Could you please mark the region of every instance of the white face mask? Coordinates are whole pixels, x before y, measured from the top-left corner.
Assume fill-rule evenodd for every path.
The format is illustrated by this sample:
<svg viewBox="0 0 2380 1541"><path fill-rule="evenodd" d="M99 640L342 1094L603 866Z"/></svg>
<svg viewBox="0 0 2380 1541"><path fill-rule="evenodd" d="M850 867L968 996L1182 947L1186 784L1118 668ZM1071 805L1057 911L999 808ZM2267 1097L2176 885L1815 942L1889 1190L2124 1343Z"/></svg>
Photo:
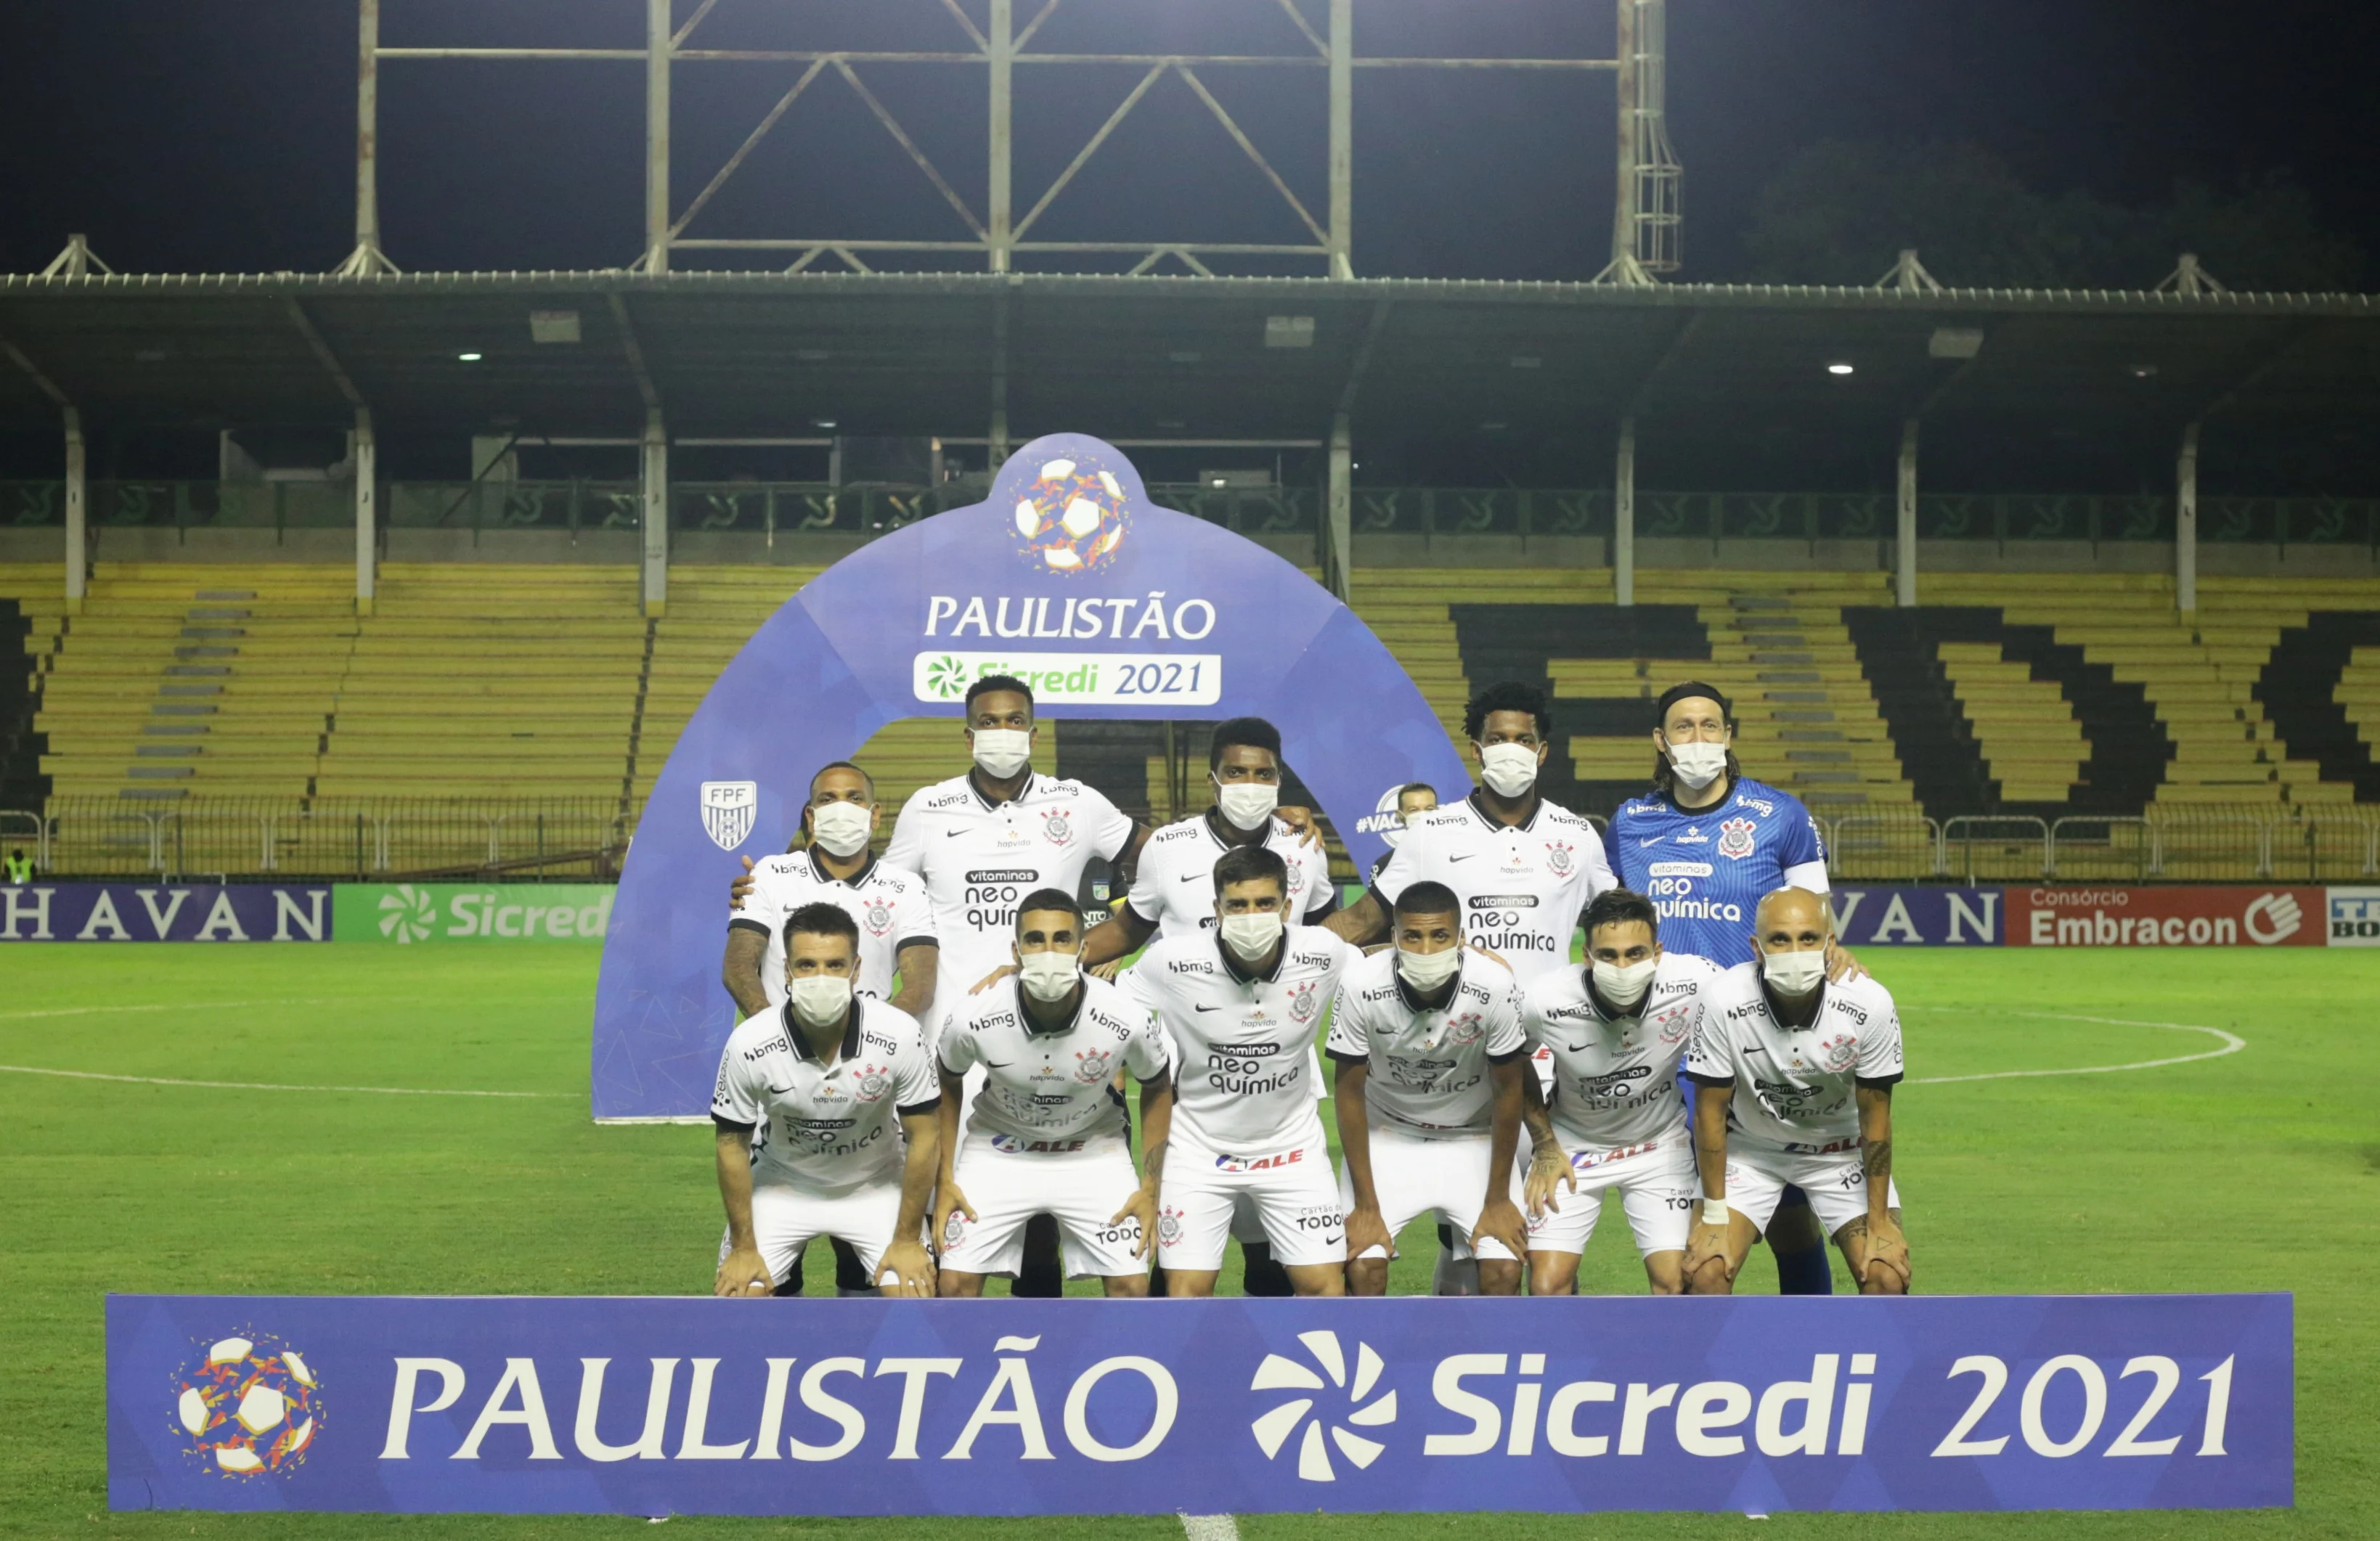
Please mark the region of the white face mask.
<svg viewBox="0 0 2380 1541"><path fill-rule="evenodd" d="M1241 831L1254 831L1263 827L1269 819L1278 805L1279 790L1277 785L1259 783L1218 783L1217 803L1226 820Z"/></svg>
<svg viewBox="0 0 2380 1541"><path fill-rule="evenodd" d="M1240 960L1252 963L1262 959L1281 938L1283 930L1283 920L1278 912L1253 912L1223 916L1220 922L1220 931L1224 942Z"/></svg>
<svg viewBox="0 0 2380 1541"><path fill-rule="evenodd" d="M1825 978L1826 956L1824 951L1794 951L1782 953L1767 953L1762 955L1762 969L1765 979L1779 994L1792 998L1807 995L1818 988Z"/></svg>
<svg viewBox="0 0 2380 1541"><path fill-rule="evenodd" d="M1031 752L1031 733L1027 730L990 728L974 730L973 757L976 764L990 776L1004 780L1015 775L1029 763Z"/></svg>
<svg viewBox="0 0 2380 1541"><path fill-rule="evenodd" d="M1668 752L1672 770L1678 781L1693 791L1699 791L1708 786L1724 772L1728 749L1725 744L1698 741L1670 746Z"/></svg>
<svg viewBox="0 0 2380 1541"><path fill-rule="evenodd" d="M838 801L812 807L811 825L815 843L836 858L849 858L866 847L872 832L872 810L863 805L846 801Z"/></svg>
<svg viewBox="0 0 2380 1541"><path fill-rule="evenodd" d="M1410 987L1424 993L1434 991L1452 978L1461 965L1463 952L1462 943L1434 953L1423 953L1399 947L1396 953L1396 965L1399 974Z"/></svg>
<svg viewBox="0 0 2380 1541"><path fill-rule="evenodd" d="M1634 964L1621 965L1597 960L1592 965L1593 978L1597 990L1607 1002L1624 1011L1635 1006L1647 990L1658 964L1657 959L1646 959Z"/></svg>
<svg viewBox="0 0 2380 1541"><path fill-rule="evenodd" d="M1521 796L1528 792L1537 778L1539 766L1536 749L1517 744L1496 744L1481 748L1482 778L1490 790L1500 796L1510 798Z"/></svg>
<svg viewBox="0 0 2380 1541"><path fill-rule="evenodd" d="M1046 950L1019 955L1019 980L1024 990L1035 1000L1047 1004L1060 1001L1072 991L1079 978L1078 955L1071 953Z"/></svg>
<svg viewBox="0 0 2380 1541"><path fill-rule="evenodd" d="M795 1017L806 1026L817 1030L843 1021L852 1001L852 984L849 977L825 974L795 976L788 983L787 998Z"/></svg>

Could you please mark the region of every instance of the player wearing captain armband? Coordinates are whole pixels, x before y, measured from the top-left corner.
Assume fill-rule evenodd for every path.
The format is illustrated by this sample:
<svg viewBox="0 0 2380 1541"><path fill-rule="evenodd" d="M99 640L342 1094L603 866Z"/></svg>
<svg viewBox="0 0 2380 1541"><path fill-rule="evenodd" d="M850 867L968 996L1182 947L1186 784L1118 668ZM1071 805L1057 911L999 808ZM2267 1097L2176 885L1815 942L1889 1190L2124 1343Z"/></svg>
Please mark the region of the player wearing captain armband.
<svg viewBox="0 0 2380 1541"><path fill-rule="evenodd" d="M1396 903L1393 947L1350 968L1334 1005L1327 1051L1336 1063L1334 1102L1344 1167L1340 1192L1348 1207L1349 1292L1384 1296L1397 1234L1418 1216L1432 1212L1477 1255L1480 1292L1504 1296L1518 1293L1524 1224L1510 1193L1525 1083L1531 1083L1514 981L1504 965L1464 946L1459 902L1444 885L1426 880L1407 885Z"/></svg>
<svg viewBox="0 0 2380 1541"><path fill-rule="evenodd" d="M1652 736L1657 754L1652 792L1621 804L1605 833L1611 867L1623 885L1652 899L1658 914L1664 951L1696 954L1728 968L1751 957L1751 919L1761 897L1788 885L1824 894L1828 889L1825 845L1815 819L1791 794L1746 777L1737 757L1731 704L1715 686L1687 681L1667 689L1657 702ZM1828 1294L1832 1287L1822 1232L1799 1189L1788 1188L1767 1239L1777 1262L1781 1293ZM1829 965L1837 978L1857 971L1852 959L1838 950Z"/></svg>
<svg viewBox="0 0 2380 1541"><path fill-rule="evenodd" d="M918 1023L897 1008L854 993L858 929L844 910L821 901L796 909L785 923L786 1001L747 1019L732 1031L722 1058L713 1100L717 1177L728 1224L715 1280L715 1293L735 1298L763 1298L786 1276L810 1241L823 1236L849 1243L881 1294L930 1297L935 1292L934 1265L923 1244L923 1228L938 1170L938 1086Z"/></svg>
<svg viewBox="0 0 2380 1541"><path fill-rule="evenodd" d="M1081 970L1084 919L1073 895L1048 888L1020 901L1014 946L1020 971L969 1000L939 1043L943 1164L934 1209L941 1249L940 1292L945 1297L979 1297L986 1276L1017 1271L1028 1219L1048 1214L1059 1228L1069 1276L1100 1278L1110 1297L1146 1296L1172 1098L1165 1044L1150 1013L1118 987ZM1111 1087L1120 1073L1140 1083L1147 1174L1134 1174L1124 1106ZM978 1067L987 1074L960 1135L958 1104L962 1079Z"/></svg>
<svg viewBox="0 0 2380 1541"><path fill-rule="evenodd" d="M1176 1098L1162 1171L1158 1256L1174 1298L1212 1295L1234 1208L1248 1203L1299 1296L1344 1294L1344 1216L1311 1085L1311 1048L1324 1010L1362 954L1324 928L1284 925L1286 872L1281 856L1261 847L1245 846L1225 854L1213 868L1218 927L1155 942L1126 977L1135 996L1155 1013L1172 1047Z"/></svg>
<svg viewBox="0 0 2380 1541"><path fill-rule="evenodd" d="M1912 1276L1892 1172L1891 1091L1903 1076L1902 1038L1892 997L1871 977L1829 982L1825 963L1830 926L1823 896L1790 888L1761 900L1754 927L1757 958L1729 970L1708 984L1685 1071L1695 1088L1694 1141L1701 1198L1683 1268L1692 1292L1725 1294L1787 1183L1801 1186L1864 1294L1904 1294Z"/></svg>
<svg viewBox="0 0 2380 1541"><path fill-rule="evenodd" d="M1535 1150L1525 1183L1531 1291L1541 1295L1573 1293L1579 1262L1607 1197L1618 1197L1656 1294L1678 1294L1697 1184L1685 1109L1678 1095L1677 1064L1694 1028L1713 967L1701 958L1664 949L1653 904L1623 888L1598 894L1585 913L1589 963L1540 976L1523 995L1523 1021L1532 1049L1552 1056L1554 1092L1549 1109L1532 1095L1526 1115Z"/></svg>

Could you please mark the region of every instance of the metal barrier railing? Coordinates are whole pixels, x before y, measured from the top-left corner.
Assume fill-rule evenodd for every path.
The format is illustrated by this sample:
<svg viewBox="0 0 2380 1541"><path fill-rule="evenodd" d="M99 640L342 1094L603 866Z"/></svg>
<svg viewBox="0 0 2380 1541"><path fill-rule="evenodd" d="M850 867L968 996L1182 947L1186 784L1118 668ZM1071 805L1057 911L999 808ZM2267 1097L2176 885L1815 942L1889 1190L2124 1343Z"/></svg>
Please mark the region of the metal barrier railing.
<svg viewBox="0 0 2380 1541"><path fill-rule="evenodd" d="M2076 815L2058 819L2049 824L2044 880L2065 881L2144 881L2155 878L2157 856L2155 827L2143 817Z"/></svg>
<svg viewBox="0 0 2380 1541"><path fill-rule="evenodd" d="M47 821L39 815L17 810L0 810L0 846L11 852L20 848L20 841L30 839L35 846L34 860L36 870L46 871L50 866L48 843L49 828Z"/></svg>
<svg viewBox="0 0 2380 1541"><path fill-rule="evenodd" d="M1992 815L1955 817L1942 823L1943 872L1967 880L2037 880L2051 869L2050 830L2045 819L2025 816Z"/></svg>
<svg viewBox="0 0 2380 1541"><path fill-rule="evenodd" d="M1943 875L1942 829L1936 821L1912 808L1901 811L1838 816L1829 825L1829 874L1855 880L1921 880Z"/></svg>
<svg viewBox="0 0 2380 1541"><path fill-rule="evenodd" d="M616 877L631 833L630 821L611 799L192 799L149 807L118 798L54 798L45 815L13 815L38 823L43 843L41 867L45 875L101 878L198 873L271 879L370 879L492 876L608 880Z"/></svg>

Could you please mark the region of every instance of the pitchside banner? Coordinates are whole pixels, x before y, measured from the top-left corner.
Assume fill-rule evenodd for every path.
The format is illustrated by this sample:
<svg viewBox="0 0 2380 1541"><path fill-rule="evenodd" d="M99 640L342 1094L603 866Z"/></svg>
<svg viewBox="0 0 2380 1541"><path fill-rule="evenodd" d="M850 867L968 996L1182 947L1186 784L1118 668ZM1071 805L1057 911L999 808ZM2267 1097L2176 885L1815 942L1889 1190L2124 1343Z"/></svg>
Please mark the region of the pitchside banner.
<svg viewBox="0 0 2380 1541"><path fill-rule="evenodd" d="M0 941L323 941L331 939L333 884L303 885L60 882L0 886Z"/></svg>
<svg viewBox="0 0 2380 1541"><path fill-rule="evenodd" d="M413 944L451 941L600 940L606 934L617 891L610 884L343 884L334 885L334 940Z"/></svg>
<svg viewBox="0 0 2380 1541"><path fill-rule="evenodd" d="M1257 713L1281 727L1285 759L1329 814L1360 870L1379 856L1400 784L1427 781L1451 797L1471 780L1426 700L1390 654L1348 608L1287 562L1222 527L1148 504L1136 470L1116 448L1084 435L1056 435L1029 443L999 470L990 502L922 520L868 544L808 584L769 620L726 667L677 741L641 817L604 951L592 1034L591 1098L597 1118L697 1117L705 1111L735 1007L719 981L729 885L743 857L783 852L798 826L809 778L823 764L853 755L885 722L921 715L951 718L946 775L968 769L958 723L967 686L988 673L1022 676L1036 692L1040 718L1213 720ZM1065 818L1018 837L1059 845L1078 837ZM1013 904L1017 895L988 868L980 904ZM1044 734L1037 769L1053 773L1056 750Z"/></svg>
<svg viewBox="0 0 2380 1541"><path fill-rule="evenodd" d="M1943 946L1997 946L2002 942L2003 891L1998 888L1912 887L1836 886L1828 896L1837 932L1846 947L1864 948L1883 945Z"/></svg>
<svg viewBox="0 0 2380 1541"><path fill-rule="evenodd" d="M2177 886L2173 887L2011 887L2006 891L2006 942L2012 946L2320 946L2325 943L2326 891L2319 887Z"/></svg>
<svg viewBox="0 0 2380 1541"><path fill-rule="evenodd" d="M698 1299L108 1297L106 1331L111 1509L871 1515L1662 1510L1960 1511L2278 1506L2292 1502L2292 1300L2288 1295L2179 1296L1125 1302L723 1302Z"/></svg>

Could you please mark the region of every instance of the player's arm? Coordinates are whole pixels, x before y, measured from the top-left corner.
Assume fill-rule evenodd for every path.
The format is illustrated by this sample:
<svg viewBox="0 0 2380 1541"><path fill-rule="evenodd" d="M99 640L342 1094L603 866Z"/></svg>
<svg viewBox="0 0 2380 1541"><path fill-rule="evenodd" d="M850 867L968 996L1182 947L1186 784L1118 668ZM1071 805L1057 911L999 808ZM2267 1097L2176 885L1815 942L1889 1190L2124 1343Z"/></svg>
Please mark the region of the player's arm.
<svg viewBox="0 0 2380 1541"><path fill-rule="evenodd" d="M1490 1079L1494 1096L1491 1132L1491 1154L1486 1196L1471 1241L1475 1255L1480 1238L1493 1236L1517 1259L1527 1256L1526 1228L1519 1208L1511 1202L1510 1181L1522 1122L1525 1095L1523 1083L1534 1090L1537 1077L1523 1049L1500 1058L1490 1058Z"/></svg>
<svg viewBox="0 0 2380 1541"><path fill-rule="evenodd" d="M1376 1245L1389 1257L1394 1256L1394 1239L1389 1233L1379 1209L1370 1160L1366 1096L1369 1057L1334 1049L1327 1050L1335 1062L1333 1095L1334 1112L1341 1138L1342 1155L1354 1197L1346 1228L1346 1254L1351 1261Z"/></svg>
<svg viewBox="0 0 2380 1541"><path fill-rule="evenodd" d="M899 1115L906 1147L900 1206L892 1239L881 1255L876 1283L880 1293L899 1297L933 1298L937 1291L935 1265L920 1238L941 1170L941 1098L924 1108L901 1108Z"/></svg>
<svg viewBox="0 0 2380 1541"><path fill-rule="evenodd" d="M932 1221L931 1234L938 1241L948 1234L949 1219L953 1211L963 1212L970 1221L978 1219L954 1178L955 1157L960 1142L959 1118L964 1094L964 1075L942 1064L939 1069L941 1098L936 1115L940 1148L935 1198L930 1211Z"/></svg>
<svg viewBox="0 0 2380 1541"><path fill-rule="evenodd" d="M1135 1254L1136 1259L1147 1258L1157 1244L1161 1182L1173 1104L1172 1080L1169 1070L1160 1069L1156 1075L1140 1083L1140 1119L1142 1133L1141 1182L1132 1196L1111 1219L1110 1225L1118 1225L1128 1218L1137 1219L1141 1229L1141 1242Z"/></svg>
<svg viewBox="0 0 2380 1541"><path fill-rule="evenodd" d="M1553 1129L1539 1081L1533 1068L1523 1077L1521 1119L1532 1144L1532 1159L1524 1192L1529 1219L1559 1210L1557 1189L1566 1183L1574 1195L1577 1178Z"/></svg>
<svg viewBox="0 0 2380 1541"><path fill-rule="evenodd" d="M1109 917L1087 933L1082 953L1082 965L1087 969L1127 957L1144 946L1156 932L1156 924L1141 916L1128 902L1115 907Z"/></svg>
<svg viewBox="0 0 2380 1541"><path fill-rule="evenodd" d="M1689 1079L1694 1086L1693 1142L1703 1202L1691 1232L1682 1270L1692 1290L1707 1268L1718 1277L1700 1280L1706 1288L1696 1292L1716 1292L1731 1276L1730 1238L1733 1216L1726 1207L1726 1159L1728 1112L1735 1086L1732 1078L1723 1081L1689 1072Z"/></svg>
<svg viewBox="0 0 2380 1541"><path fill-rule="evenodd" d="M1879 1270L1897 1274L1898 1292L1906 1292L1912 1274L1906 1241L1889 1207L1892 1164L1891 1119L1891 1084L1872 1085L1863 1081L1855 1086L1855 1096L1862 1142L1861 1150L1867 1205L1859 1276L1864 1286L1876 1282Z"/></svg>
<svg viewBox="0 0 2380 1541"><path fill-rule="evenodd" d="M1322 926L1356 947L1368 947L1386 939L1390 931L1390 905L1376 887L1369 890L1354 904L1335 911L1323 919Z"/></svg>
<svg viewBox="0 0 2380 1541"><path fill-rule="evenodd" d="M744 1017L753 1016L766 1010L769 1003L760 975L769 945L769 931L764 924L739 914L730 920L722 967L722 982Z"/></svg>
<svg viewBox="0 0 2380 1541"><path fill-rule="evenodd" d="M896 967L900 984L889 1003L923 1023L931 1005L938 983L939 946L935 940L920 939L905 941L896 951Z"/></svg>
<svg viewBox="0 0 2380 1541"><path fill-rule="evenodd" d="M751 1145L754 1128L717 1120L715 1145L717 1180L727 1221L728 1250L714 1277L714 1295L730 1298L767 1298L772 1286L771 1277L757 1248L752 1218Z"/></svg>

